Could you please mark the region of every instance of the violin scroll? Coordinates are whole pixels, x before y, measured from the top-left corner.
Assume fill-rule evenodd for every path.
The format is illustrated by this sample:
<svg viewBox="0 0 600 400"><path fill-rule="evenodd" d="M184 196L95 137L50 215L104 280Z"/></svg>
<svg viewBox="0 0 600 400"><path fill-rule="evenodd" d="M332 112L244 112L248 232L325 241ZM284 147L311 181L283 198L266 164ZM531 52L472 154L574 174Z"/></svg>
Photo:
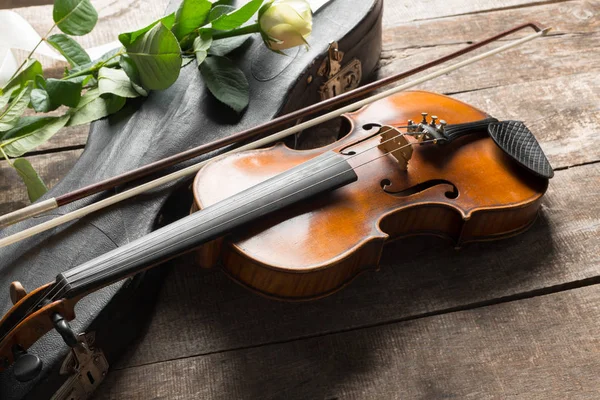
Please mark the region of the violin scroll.
<svg viewBox="0 0 600 400"><path fill-rule="evenodd" d="M38 288L20 298L9 311L0 321L0 373L16 361L14 372L17 379L24 381L34 378L41 369L41 362L36 361L37 356L26 352L39 338L57 327L63 339L68 340L70 336L64 327L69 328L66 322L75 319L74 307L81 297L67 299L61 298L54 300L47 295L52 292L53 283L49 283ZM23 293L21 285L13 284L11 288L11 293Z"/></svg>

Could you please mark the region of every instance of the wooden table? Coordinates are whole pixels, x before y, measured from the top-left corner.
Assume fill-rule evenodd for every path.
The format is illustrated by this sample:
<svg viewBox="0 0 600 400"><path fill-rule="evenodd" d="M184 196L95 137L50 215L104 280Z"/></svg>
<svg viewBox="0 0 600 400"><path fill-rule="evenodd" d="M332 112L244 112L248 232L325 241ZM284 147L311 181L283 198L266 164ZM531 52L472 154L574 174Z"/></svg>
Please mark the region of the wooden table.
<svg viewBox="0 0 600 400"><path fill-rule="evenodd" d="M472 245L457 251L437 239L410 239L387 247L381 271L360 276L350 287L324 300L298 304L281 303L256 296L230 281L222 272L181 265L169 273L148 328L109 374L96 399L238 399L448 399L600 399L600 127L600 1L466 0L386 0L384 41L379 76L403 70L524 21L535 20L555 28L549 36L425 84L421 88L449 94L503 119L523 119L537 136L557 173L543 202L539 220L528 233L504 241ZM29 158L51 186L61 178L81 153L86 131L77 131L59 135ZM144 23L162 13L166 0L157 1L142 16L127 6L140 7L136 1L116 2L105 1L99 30L106 36L117 20ZM0 213L24 205L26 195L3 160L0 164ZM40 15L50 16L49 5L17 10L44 30ZM405 260L400 269L384 267L399 258Z"/></svg>

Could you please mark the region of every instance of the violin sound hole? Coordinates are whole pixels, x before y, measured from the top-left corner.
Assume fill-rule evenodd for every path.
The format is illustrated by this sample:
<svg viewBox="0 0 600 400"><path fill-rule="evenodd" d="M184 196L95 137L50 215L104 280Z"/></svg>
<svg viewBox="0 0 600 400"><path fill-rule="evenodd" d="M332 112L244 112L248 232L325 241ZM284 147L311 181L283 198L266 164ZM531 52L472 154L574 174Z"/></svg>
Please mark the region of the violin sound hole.
<svg viewBox="0 0 600 400"><path fill-rule="evenodd" d="M388 179L384 179L379 183L384 191L389 194L400 197L407 197L419 193L436 186L440 185L449 186L449 190L444 193L445 197L449 199L456 199L459 194L458 188L452 183L446 180L440 179L435 179L423 182L408 188L401 190L396 191L393 188L392 182Z"/></svg>
<svg viewBox="0 0 600 400"><path fill-rule="evenodd" d="M374 128L378 130L356 141L349 144L340 150L340 154L345 155L354 155L357 153L354 151L346 150L363 142L368 140L379 133L379 128L381 128L381 124L377 123L370 123L362 125L362 130L368 131Z"/></svg>
<svg viewBox="0 0 600 400"><path fill-rule="evenodd" d="M363 130L367 131L372 129L375 128L380 128L381 126L381 124L377 123L367 123L362 126Z"/></svg>

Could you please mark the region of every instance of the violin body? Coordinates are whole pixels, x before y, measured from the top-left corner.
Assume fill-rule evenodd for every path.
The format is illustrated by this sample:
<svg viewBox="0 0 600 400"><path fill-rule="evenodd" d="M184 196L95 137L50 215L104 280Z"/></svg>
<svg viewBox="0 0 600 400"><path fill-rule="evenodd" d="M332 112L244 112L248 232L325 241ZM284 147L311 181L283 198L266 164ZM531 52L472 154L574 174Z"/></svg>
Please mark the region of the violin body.
<svg viewBox="0 0 600 400"><path fill-rule="evenodd" d="M401 169L396 159L378 147L382 135L372 135L382 126L405 126L408 120L418 121L424 111L443 119L450 125L486 119L488 114L452 98L428 92L404 92L345 115L346 136L323 148L299 151L279 144L269 148L239 153L213 161L198 173L193 186L196 210L205 208L328 151L344 154L358 176L357 181L310 201L288 207L234 231L225 237L205 244L197 251L200 266L209 267L218 264L235 280L264 295L287 300L306 300L325 296L341 288L363 271L377 268L383 247L389 241L411 235L433 235L448 238L458 247L467 242L504 238L525 231L535 220L548 180L531 173L514 161L486 134L464 136L444 145L416 145L406 170Z"/></svg>

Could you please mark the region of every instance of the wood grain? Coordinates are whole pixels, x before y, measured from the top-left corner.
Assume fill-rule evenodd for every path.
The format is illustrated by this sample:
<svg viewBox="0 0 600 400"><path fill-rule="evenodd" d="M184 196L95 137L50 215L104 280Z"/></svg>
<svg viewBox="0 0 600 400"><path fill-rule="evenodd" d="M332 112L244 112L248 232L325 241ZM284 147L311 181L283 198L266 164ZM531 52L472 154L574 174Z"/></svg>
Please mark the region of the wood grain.
<svg viewBox="0 0 600 400"><path fill-rule="evenodd" d="M551 26L550 36L569 34L581 34L598 32L600 25L600 21L597 17L600 12L600 0L576 0L563 2L530 2L534 4L523 8L509 9L483 14L471 14L455 17L426 20L389 27L383 31L383 43L384 51L394 51L412 48L419 48L423 50L432 47L445 45L466 44L472 41L477 41L496 32L501 32L512 26L531 21L536 21L543 26ZM385 2L385 16L390 12L390 5L398 2ZM515 38L525 36L530 33L526 30L514 35ZM540 40L531 43L535 46L539 47ZM512 40L507 38L502 41Z"/></svg>
<svg viewBox="0 0 600 400"><path fill-rule="evenodd" d="M465 15L474 14L478 15L483 13L487 16L496 11L510 9L519 9L527 6L539 4L553 4L566 2L558 0L543 0L539 1L525 0L473 0L469 1L459 0L430 0L426 1L412 0L405 0L401 1L395 0L385 2L385 12L383 20L384 27L389 28L406 22L428 20L436 20L444 18Z"/></svg>
<svg viewBox="0 0 600 400"><path fill-rule="evenodd" d="M95 399L144 399L148 398L195 399L425 399L431 400L455 398L496 399L593 399L600 390L600 340L597 334L600 327L600 292L595 286L514 302L432 317L275 344L181 359L110 373Z"/></svg>

